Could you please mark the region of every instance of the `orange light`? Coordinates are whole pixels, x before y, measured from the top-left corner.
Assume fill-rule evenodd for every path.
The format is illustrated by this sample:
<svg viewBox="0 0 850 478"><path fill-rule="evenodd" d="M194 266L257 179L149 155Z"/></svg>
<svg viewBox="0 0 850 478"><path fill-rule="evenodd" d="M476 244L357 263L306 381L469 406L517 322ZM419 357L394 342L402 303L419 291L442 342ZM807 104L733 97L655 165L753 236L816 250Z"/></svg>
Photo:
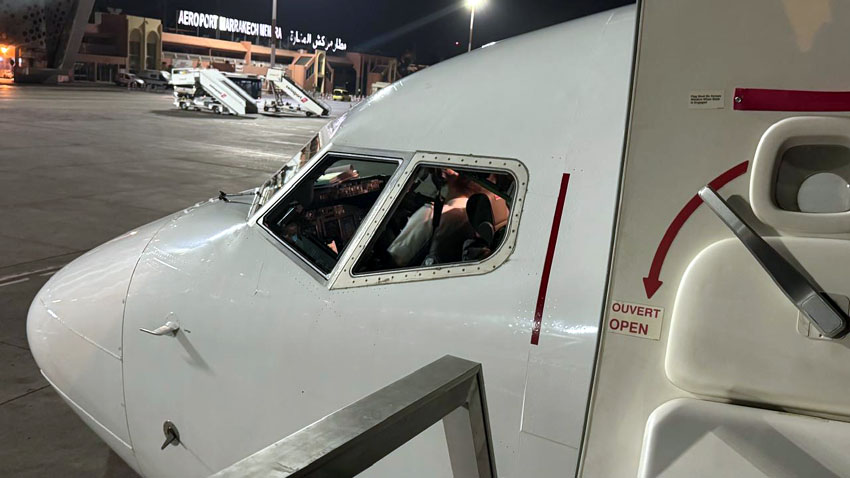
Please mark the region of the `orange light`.
<svg viewBox="0 0 850 478"><path fill-rule="evenodd" d="M2 46L4 47L0 47L0 53L4 54L4 55L8 52L9 48L10 47Z"/></svg>

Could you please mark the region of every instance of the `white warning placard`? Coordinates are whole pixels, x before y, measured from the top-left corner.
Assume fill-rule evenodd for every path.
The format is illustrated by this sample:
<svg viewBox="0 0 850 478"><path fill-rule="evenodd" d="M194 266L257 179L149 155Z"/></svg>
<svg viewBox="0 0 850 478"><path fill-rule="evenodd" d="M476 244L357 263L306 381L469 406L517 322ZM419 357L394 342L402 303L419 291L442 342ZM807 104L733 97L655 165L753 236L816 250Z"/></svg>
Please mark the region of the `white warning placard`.
<svg viewBox="0 0 850 478"><path fill-rule="evenodd" d="M690 92L689 97L689 108L694 109L721 109L725 107L724 90L695 90Z"/></svg>
<svg viewBox="0 0 850 478"><path fill-rule="evenodd" d="M619 301L614 300L610 305L606 321L607 327L611 332L654 340L658 340L661 334L664 310L660 307Z"/></svg>

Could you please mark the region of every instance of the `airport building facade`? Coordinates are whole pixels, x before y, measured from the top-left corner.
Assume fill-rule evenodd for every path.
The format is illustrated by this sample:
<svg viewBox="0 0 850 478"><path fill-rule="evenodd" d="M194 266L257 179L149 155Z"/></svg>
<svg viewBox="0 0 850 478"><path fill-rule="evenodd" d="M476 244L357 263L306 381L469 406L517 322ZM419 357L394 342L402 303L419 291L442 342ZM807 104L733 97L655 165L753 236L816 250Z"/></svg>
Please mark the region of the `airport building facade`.
<svg viewBox="0 0 850 478"><path fill-rule="evenodd" d="M114 82L120 71L158 70L162 68L163 51L162 46L163 26L160 20L127 15L94 13L94 22L87 25L74 66L73 81L91 81Z"/></svg>
<svg viewBox="0 0 850 478"><path fill-rule="evenodd" d="M223 33L216 31L215 36L203 36L200 28L194 29L179 26L166 31L161 20L117 13L98 13L93 15L85 30L69 81L114 82L120 72L137 73L148 70L167 70L178 67L212 67L222 70L264 75L271 64L270 40L257 35L252 38L235 32ZM398 60L390 57L347 51L329 51L334 45L325 49L309 42L302 48L294 48L289 41L291 48L275 48L275 65L287 68L287 75L304 90L328 94L336 87L346 88L351 94L366 95L371 93L376 83L390 83L399 79ZM336 46L348 47L337 39ZM296 40L304 40L303 35Z"/></svg>

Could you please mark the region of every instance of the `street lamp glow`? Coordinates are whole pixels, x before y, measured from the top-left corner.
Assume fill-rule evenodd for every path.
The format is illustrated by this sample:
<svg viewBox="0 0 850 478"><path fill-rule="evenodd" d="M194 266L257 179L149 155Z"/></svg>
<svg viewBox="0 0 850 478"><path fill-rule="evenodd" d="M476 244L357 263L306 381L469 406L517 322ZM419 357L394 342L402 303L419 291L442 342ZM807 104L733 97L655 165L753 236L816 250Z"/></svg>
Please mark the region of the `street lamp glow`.
<svg viewBox="0 0 850 478"><path fill-rule="evenodd" d="M473 30L474 18L476 9L482 7L486 0L465 0L465 5L470 11L470 25L469 34L468 51L471 51L472 47Z"/></svg>
<svg viewBox="0 0 850 478"><path fill-rule="evenodd" d="M5 46L1 47L0 48L0 53L4 54L4 55L8 52L9 48Z"/></svg>

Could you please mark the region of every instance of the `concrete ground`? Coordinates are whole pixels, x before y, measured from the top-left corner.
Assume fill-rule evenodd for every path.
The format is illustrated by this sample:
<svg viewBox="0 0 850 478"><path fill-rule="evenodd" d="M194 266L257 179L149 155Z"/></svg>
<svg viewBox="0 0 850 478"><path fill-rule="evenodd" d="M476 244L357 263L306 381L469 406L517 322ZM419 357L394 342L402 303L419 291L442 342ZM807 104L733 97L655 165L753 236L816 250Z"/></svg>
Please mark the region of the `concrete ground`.
<svg viewBox="0 0 850 478"><path fill-rule="evenodd" d="M128 91L115 87L64 87L20 86L0 82L0 476L127 477L136 475L90 431L44 380L29 352L25 329L26 314L33 297L54 271L84 252L132 228L218 194L218 190L236 192L260 185L325 124L328 118L284 117L231 117L174 110L170 95ZM334 103L332 118L350 108L349 103Z"/></svg>

